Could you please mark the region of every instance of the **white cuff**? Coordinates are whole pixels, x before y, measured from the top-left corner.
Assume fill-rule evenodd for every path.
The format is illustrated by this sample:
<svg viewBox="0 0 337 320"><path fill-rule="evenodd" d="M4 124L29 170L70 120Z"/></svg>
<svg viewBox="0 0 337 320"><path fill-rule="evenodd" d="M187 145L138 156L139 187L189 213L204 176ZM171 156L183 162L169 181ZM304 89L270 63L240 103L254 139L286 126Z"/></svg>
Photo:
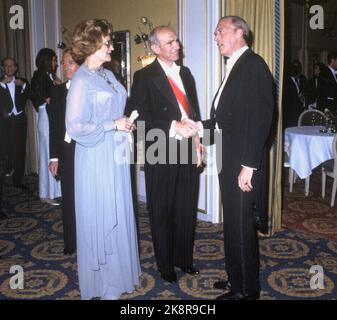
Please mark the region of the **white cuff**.
<svg viewBox="0 0 337 320"><path fill-rule="evenodd" d="M242 167L254 170L255 171L257 171L257 168L253 168L243 165L241 165Z"/></svg>
<svg viewBox="0 0 337 320"><path fill-rule="evenodd" d="M52 158L51 157L50 162L58 162L59 161L58 158Z"/></svg>
<svg viewBox="0 0 337 320"><path fill-rule="evenodd" d="M170 138L174 138L176 135L176 122L178 121L172 121L171 126L169 132L169 136Z"/></svg>
<svg viewBox="0 0 337 320"><path fill-rule="evenodd" d="M197 123L199 127L198 133L200 138L203 138L204 136L204 129L203 125L201 121L198 121Z"/></svg>

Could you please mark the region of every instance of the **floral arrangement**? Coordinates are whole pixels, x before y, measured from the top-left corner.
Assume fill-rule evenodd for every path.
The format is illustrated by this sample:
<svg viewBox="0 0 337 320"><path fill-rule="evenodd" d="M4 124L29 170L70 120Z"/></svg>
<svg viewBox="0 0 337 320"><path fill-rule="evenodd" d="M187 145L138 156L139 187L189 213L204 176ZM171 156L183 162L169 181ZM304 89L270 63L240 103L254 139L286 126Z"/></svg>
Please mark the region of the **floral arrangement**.
<svg viewBox="0 0 337 320"><path fill-rule="evenodd" d="M152 23L147 17L143 16L140 20L142 25L146 28L147 27L149 31L149 33L144 32L139 26L139 34L136 34L134 38L134 40L137 45L142 43L145 51L145 55L152 55L151 47L150 43L150 39L149 35L153 29L153 25Z"/></svg>

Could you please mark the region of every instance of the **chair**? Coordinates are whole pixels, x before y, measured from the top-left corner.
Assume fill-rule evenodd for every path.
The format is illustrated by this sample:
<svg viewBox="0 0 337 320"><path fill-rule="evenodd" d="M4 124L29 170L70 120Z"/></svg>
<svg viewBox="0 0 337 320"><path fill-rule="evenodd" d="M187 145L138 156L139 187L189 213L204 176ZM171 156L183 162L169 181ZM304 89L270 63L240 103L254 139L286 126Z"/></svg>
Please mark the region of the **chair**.
<svg viewBox="0 0 337 320"><path fill-rule="evenodd" d="M323 200L325 198L326 184L326 176L328 176L334 179L333 183L330 206L333 207L334 205L336 195L337 187L337 135L335 135L334 138L332 146L333 146L333 155L334 159L326 161L322 166L322 196Z"/></svg>
<svg viewBox="0 0 337 320"><path fill-rule="evenodd" d="M307 110L303 112L299 115L298 122L298 127L303 126L320 126L325 125L326 121L326 117L325 115L322 111L318 110ZM310 180L310 176L305 179L305 196L308 196L309 194ZM296 174L294 178L295 180L296 178Z"/></svg>
<svg viewBox="0 0 337 320"><path fill-rule="evenodd" d="M325 125L326 121L326 117L324 113L322 111L316 110L305 110L307 111L302 112L299 117L298 120L298 127L303 126L316 126Z"/></svg>
<svg viewBox="0 0 337 320"><path fill-rule="evenodd" d="M289 146L287 145L285 145L286 149L283 153L283 165L284 167L289 169L289 175L288 179L289 185L289 192L293 192L294 174L294 170L290 167L289 158L289 149L288 151Z"/></svg>

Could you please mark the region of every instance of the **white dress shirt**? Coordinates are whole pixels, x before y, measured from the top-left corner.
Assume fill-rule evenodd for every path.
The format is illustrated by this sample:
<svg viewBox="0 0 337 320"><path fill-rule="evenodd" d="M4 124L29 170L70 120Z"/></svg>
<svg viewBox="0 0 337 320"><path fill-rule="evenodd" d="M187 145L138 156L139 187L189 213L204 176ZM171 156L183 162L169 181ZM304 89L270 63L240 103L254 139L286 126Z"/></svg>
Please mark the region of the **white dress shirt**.
<svg viewBox="0 0 337 320"><path fill-rule="evenodd" d="M227 59L226 69L225 76L222 83L215 100L214 103L215 110L217 109L221 95L226 83L233 68L236 63L243 53L247 50L248 50L248 46L245 46L241 48L233 53L232 56Z"/></svg>
<svg viewBox="0 0 337 320"><path fill-rule="evenodd" d="M179 66L175 63L173 63L171 67L169 66L158 58L157 60L163 69L167 77L168 77L174 81L174 82L182 92L186 95L186 94L180 75L180 66ZM170 126L169 136L178 140L182 140L184 138L183 137L176 133L176 122L178 121L172 121L171 128ZM188 117L184 109L178 100L177 102L182 115L180 121L188 118Z"/></svg>
<svg viewBox="0 0 337 320"><path fill-rule="evenodd" d="M13 103L13 108L9 114L10 115L18 116L19 115L24 112L22 111L18 112L16 108L15 97L15 88L16 84L15 83L16 79L17 78L13 77L12 81L8 83L7 84L9 90ZM1 86L5 89L6 89L6 85L3 83L1 83ZM26 86L26 83L24 83L22 87L22 90L24 90Z"/></svg>
<svg viewBox="0 0 337 320"><path fill-rule="evenodd" d="M249 47L248 46L244 46L238 50L233 53L227 60L225 77L224 78L220 88L214 101L214 106L215 110L217 109L222 92L224 88L232 70L234 66L239 59L245 51L249 49ZM200 129L201 128L202 128L199 132L199 136L203 138L203 127L201 122L199 122ZM255 170L256 170L256 168L252 168L242 165L242 167L249 168ZM219 132L220 130L218 125L216 122L216 128Z"/></svg>

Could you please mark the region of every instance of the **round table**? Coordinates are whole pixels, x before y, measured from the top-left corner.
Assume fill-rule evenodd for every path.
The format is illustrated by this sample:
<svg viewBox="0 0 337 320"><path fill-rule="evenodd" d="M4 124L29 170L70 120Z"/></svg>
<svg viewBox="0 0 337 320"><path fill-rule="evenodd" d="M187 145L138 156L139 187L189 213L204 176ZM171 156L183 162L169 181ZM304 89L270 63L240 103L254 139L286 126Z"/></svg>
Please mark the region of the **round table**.
<svg viewBox="0 0 337 320"><path fill-rule="evenodd" d="M334 138L334 134L326 133L321 133L320 130L324 127L318 126L303 126L299 127L295 127L285 128L284 150L288 153L290 166L302 180L312 174L312 170L322 163L333 158L333 152L332 143Z"/></svg>

